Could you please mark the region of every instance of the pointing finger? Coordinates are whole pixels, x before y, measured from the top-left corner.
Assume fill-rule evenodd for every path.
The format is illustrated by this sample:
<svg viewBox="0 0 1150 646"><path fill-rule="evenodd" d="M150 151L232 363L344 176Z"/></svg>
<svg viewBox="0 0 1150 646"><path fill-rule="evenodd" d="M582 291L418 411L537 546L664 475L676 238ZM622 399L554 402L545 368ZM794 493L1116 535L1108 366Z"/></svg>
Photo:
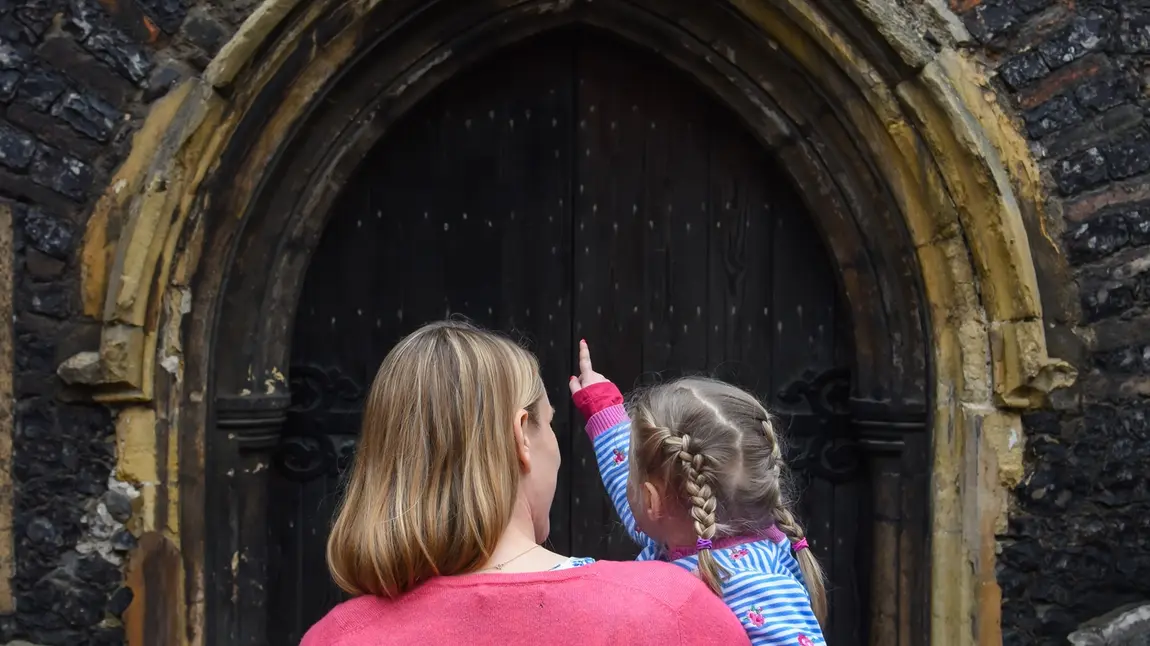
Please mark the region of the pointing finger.
<svg viewBox="0 0 1150 646"><path fill-rule="evenodd" d="M588 376L594 372L593 369L589 348L587 343L585 340L581 340L579 346L579 361L580 378Z"/></svg>

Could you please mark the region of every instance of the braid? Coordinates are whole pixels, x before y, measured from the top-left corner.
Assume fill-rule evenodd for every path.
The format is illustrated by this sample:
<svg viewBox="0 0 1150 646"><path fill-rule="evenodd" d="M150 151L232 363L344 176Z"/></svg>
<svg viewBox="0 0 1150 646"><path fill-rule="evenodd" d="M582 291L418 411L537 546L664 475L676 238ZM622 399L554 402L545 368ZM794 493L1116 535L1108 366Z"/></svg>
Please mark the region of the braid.
<svg viewBox="0 0 1150 646"><path fill-rule="evenodd" d="M824 571L808 545L795 551L795 557L799 564L810 598L813 611L820 624L824 624L827 616L827 603ZM805 531L784 501L782 491L776 491L776 506L773 512L776 526L786 535L792 545L805 539ZM783 462L782 447L768 419L762 421L765 438L769 446L772 464L770 468L776 474L776 481L781 489L782 482L779 476Z"/></svg>
<svg viewBox="0 0 1150 646"><path fill-rule="evenodd" d="M712 476L709 461L701 451L692 452L692 441L690 435L684 434L677 439L678 446L675 453L684 471L684 487L691 506L690 514L694 522L695 532L700 539L710 540L714 538L717 529L716 516L717 500L711 485ZM718 564L709 548L698 550L698 567L701 578L715 594L722 595L721 582L729 574Z"/></svg>

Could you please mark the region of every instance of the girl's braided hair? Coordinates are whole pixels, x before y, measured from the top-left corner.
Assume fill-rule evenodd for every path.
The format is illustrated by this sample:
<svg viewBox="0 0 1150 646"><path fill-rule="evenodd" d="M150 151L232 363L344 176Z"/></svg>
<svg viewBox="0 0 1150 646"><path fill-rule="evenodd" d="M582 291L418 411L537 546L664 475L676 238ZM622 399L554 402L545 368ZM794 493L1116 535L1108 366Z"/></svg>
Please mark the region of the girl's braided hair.
<svg viewBox="0 0 1150 646"><path fill-rule="evenodd" d="M791 511L785 494L783 446L765 407L751 394L724 382L691 376L638 392L628 406L632 424L632 481L654 480L683 493L682 503L688 508L698 538L708 540L760 531L774 523L794 544L804 539L804 530ZM809 548L795 552L817 617L823 623L827 607L823 570ZM722 581L727 575L708 548L698 551L698 574L716 594L721 594Z"/></svg>

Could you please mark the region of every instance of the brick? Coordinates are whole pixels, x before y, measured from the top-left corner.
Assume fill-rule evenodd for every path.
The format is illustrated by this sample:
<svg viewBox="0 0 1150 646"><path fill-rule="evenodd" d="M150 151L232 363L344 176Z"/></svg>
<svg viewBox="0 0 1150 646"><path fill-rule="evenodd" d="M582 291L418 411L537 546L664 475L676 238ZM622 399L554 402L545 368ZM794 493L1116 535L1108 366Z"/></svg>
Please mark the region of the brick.
<svg viewBox="0 0 1150 646"><path fill-rule="evenodd" d="M1060 69L1033 85L1020 91L1017 96L1017 104L1021 109L1026 110L1032 109L1062 94L1072 93L1071 89L1095 77L1099 74L1110 69L1110 65L1105 56L1098 54L1092 54Z"/></svg>
<svg viewBox="0 0 1150 646"><path fill-rule="evenodd" d="M1060 191L1064 195L1075 195L1091 188L1099 186L1108 179L1107 163L1100 149L1096 147L1057 163L1052 171Z"/></svg>
<svg viewBox="0 0 1150 646"><path fill-rule="evenodd" d="M1108 20L1105 14L1095 12L1075 19L1070 25L1042 44L1038 48L1048 66L1055 69L1072 62L1091 52L1102 48L1105 43L1105 32Z"/></svg>
<svg viewBox="0 0 1150 646"><path fill-rule="evenodd" d="M1077 124L1083 120L1083 116L1073 98L1068 95L1062 95L1028 112L1024 113L1023 117L1027 127L1028 134L1033 138L1038 139L1071 125Z"/></svg>
<svg viewBox="0 0 1150 646"><path fill-rule="evenodd" d="M1143 131L1134 136L1125 138L1110 145L1104 152L1108 167L1110 177L1117 179L1123 179L1150 170L1150 138Z"/></svg>
<svg viewBox="0 0 1150 646"><path fill-rule="evenodd" d="M0 164L17 171L21 171L27 169L31 163L35 153L36 147L35 139L30 135L0 123Z"/></svg>
<svg viewBox="0 0 1150 646"><path fill-rule="evenodd" d="M39 111L47 111L67 88L67 81L62 77L53 73L38 69L30 72L19 86L17 93L17 100L24 102Z"/></svg>
<svg viewBox="0 0 1150 646"><path fill-rule="evenodd" d="M1040 54L1034 50L1011 58L998 68L998 72L1008 87L1017 90L1049 74L1050 70Z"/></svg>
<svg viewBox="0 0 1150 646"><path fill-rule="evenodd" d="M52 109L52 114L62 119L72 126L75 130L101 142L108 141L115 129L122 115L112 106L95 97L82 95L75 92L67 92Z"/></svg>
<svg viewBox="0 0 1150 646"><path fill-rule="evenodd" d="M78 202L84 201L93 179L91 167L81 161L46 146L40 146L32 163L31 172L32 180Z"/></svg>

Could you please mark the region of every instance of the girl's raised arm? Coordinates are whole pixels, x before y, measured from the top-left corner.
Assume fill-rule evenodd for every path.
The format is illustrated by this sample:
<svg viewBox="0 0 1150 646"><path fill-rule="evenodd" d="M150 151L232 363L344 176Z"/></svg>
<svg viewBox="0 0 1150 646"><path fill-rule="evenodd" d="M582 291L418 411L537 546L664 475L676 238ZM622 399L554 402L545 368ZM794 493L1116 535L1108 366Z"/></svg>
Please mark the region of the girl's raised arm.
<svg viewBox="0 0 1150 646"><path fill-rule="evenodd" d="M579 348L579 377L571 377L569 384L574 404L586 420L586 430L594 448L600 473L607 492L620 518L628 533L642 549L639 560L652 560L658 557L658 545L638 529L627 498L627 487L629 471L628 461L630 450L631 424L623 405L623 397L618 388L605 377L593 370L589 349L585 340L581 340Z"/></svg>

